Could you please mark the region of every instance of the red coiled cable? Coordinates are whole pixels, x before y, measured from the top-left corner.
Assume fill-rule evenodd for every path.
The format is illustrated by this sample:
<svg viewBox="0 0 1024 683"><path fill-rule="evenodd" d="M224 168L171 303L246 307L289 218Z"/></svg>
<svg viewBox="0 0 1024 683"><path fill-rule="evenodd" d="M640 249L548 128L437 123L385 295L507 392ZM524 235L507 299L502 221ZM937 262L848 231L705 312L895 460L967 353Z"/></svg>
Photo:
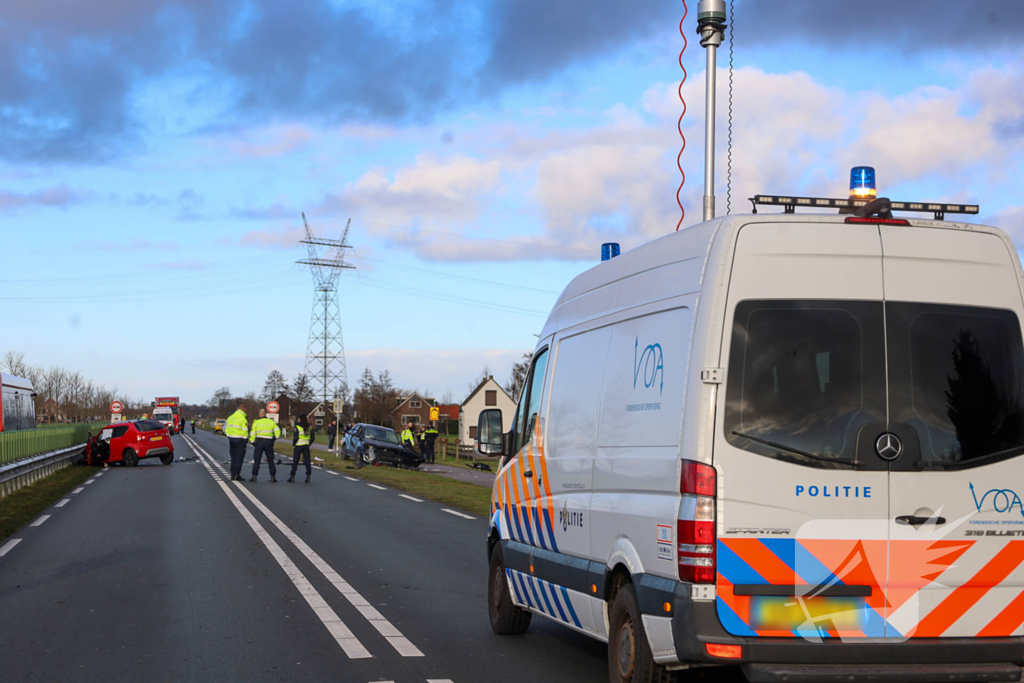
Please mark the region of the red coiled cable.
<svg viewBox="0 0 1024 683"><path fill-rule="evenodd" d="M683 97L682 90L687 78L687 72L683 64L683 58L688 42L684 30L684 25L688 12L688 8L686 0L682 0L684 11L679 27L680 33L683 39L683 46L679 56L679 64L683 74L678 90L679 99L682 105L682 111L679 118L677 126L682 143L680 151L677 157L677 164L681 177L681 181L676 193L677 203L681 212L681 216L677 224L676 231L678 231L685 217L685 209L682 204L680 194L685 183L686 177L681 165L681 156L686 147L686 139L681 127L682 121L687 109L685 100Z"/></svg>

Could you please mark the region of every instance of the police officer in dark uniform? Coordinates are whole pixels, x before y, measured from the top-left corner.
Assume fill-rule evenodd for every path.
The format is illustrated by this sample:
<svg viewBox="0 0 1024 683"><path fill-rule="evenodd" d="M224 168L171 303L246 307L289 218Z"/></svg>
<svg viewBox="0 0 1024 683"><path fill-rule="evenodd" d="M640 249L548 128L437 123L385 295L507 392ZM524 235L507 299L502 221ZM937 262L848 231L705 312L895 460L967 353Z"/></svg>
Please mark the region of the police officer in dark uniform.
<svg viewBox="0 0 1024 683"><path fill-rule="evenodd" d="M434 450L435 442L438 436L438 431L434 422L431 422L424 433L424 438L423 442L424 446L424 455L428 463L435 463L435 457Z"/></svg>

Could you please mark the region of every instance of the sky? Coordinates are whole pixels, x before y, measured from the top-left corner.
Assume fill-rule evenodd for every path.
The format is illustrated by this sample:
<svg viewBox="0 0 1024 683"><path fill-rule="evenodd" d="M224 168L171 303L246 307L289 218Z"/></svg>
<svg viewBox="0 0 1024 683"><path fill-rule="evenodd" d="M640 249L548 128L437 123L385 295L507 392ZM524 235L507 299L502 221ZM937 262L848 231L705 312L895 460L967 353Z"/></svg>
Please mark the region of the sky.
<svg viewBox="0 0 1024 683"><path fill-rule="evenodd" d="M663 0L390 0L8 0L0 10L0 308L4 321L0 349L22 351L30 364L65 366L138 399L174 394L191 403L204 402L222 385L239 394L259 389L272 368L292 377L303 370L314 291L301 240L303 210L316 236L339 238L349 218L352 266L338 281L350 385L366 368L389 371L399 388L462 400L485 366L504 384L513 362L533 348L548 312L569 280L599 261L601 243L616 240L626 250L674 230L681 214L676 203L682 2ZM904 0L887 3L736 0L718 67L718 213L748 213L754 193L844 197L851 166L875 165L881 194L904 200L980 203L980 221L1004 228L1024 247L1024 199L1020 195L1024 120L1024 4L1015 0ZM680 195L688 225L699 220L703 178L704 59L691 0L686 35L682 166L687 178ZM733 41L731 174L727 174L729 41Z"/></svg>

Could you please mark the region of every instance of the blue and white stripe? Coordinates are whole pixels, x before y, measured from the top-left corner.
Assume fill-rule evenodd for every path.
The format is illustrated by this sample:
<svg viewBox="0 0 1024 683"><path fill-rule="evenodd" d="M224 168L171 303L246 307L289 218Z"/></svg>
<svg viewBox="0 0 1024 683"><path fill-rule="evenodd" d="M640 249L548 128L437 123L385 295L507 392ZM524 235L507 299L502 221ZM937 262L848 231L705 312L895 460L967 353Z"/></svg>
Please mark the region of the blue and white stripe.
<svg viewBox="0 0 1024 683"><path fill-rule="evenodd" d="M515 570L506 568L506 574L513 591L514 601L519 604L555 620L577 628L583 628L571 601L568 590L563 587L542 580Z"/></svg>

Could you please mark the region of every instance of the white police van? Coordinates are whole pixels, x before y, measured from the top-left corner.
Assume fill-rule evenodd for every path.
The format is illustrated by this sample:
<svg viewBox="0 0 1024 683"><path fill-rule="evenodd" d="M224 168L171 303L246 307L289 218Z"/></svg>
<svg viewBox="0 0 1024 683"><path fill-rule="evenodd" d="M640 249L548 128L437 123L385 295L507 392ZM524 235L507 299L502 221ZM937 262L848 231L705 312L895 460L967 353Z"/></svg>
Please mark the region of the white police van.
<svg viewBox="0 0 1024 683"><path fill-rule="evenodd" d="M603 262L570 282L547 319L513 424L503 427L499 410L480 414L478 450L505 455L493 489L489 539L489 613L498 634L523 634L535 613L607 642L611 681L670 681L677 670L737 664L750 680L929 680L1020 681L1024 655L1024 415L1023 273L1011 240L996 228L943 221L946 213L977 213L977 207L758 196L754 203L786 207L786 214L730 216L695 225ZM795 215L803 206L857 209L855 215ZM893 220L890 209L933 212L935 220Z"/></svg>

